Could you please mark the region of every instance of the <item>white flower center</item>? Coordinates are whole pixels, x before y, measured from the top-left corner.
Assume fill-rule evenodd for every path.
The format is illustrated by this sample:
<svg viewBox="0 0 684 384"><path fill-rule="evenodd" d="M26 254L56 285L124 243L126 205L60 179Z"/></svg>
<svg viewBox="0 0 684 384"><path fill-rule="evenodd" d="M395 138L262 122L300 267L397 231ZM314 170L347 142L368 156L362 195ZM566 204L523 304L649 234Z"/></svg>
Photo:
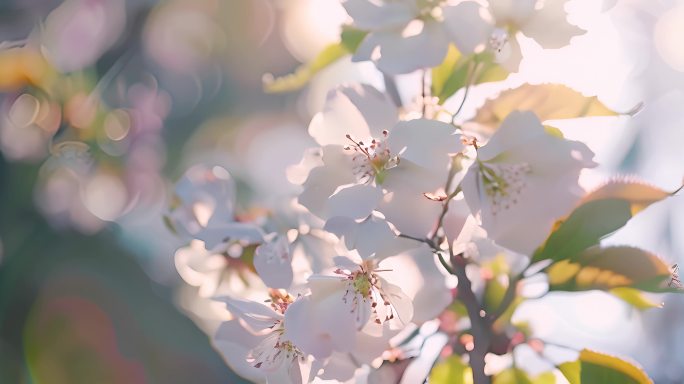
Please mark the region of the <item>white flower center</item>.
<svg viewBox="0 0 684 384"><path fill-rule="evenodd" d="M526 185L526 175L531 172L531 168L528 163L510 164L484 164L480 163L480 171L486 195L490 198L492 215L496 215L498 212L509 209L513 205L517 204L520 195Z"/></svg>
<svg viewBox="0 0 684 384"><path fill-rule="evenodd" d="M370 183L373 181L381 185L386 175L386 171L397 166L400 160L398 156L392 155L386 141L388 134L386 130L382 132L383 138L371 138L370 143L364 143L364 141L358 141L348 134L345 136L353 143L344 148L348 151L354 151L353 161L354 163L353 172L356 177L358 182L365 184Z"/></svg>

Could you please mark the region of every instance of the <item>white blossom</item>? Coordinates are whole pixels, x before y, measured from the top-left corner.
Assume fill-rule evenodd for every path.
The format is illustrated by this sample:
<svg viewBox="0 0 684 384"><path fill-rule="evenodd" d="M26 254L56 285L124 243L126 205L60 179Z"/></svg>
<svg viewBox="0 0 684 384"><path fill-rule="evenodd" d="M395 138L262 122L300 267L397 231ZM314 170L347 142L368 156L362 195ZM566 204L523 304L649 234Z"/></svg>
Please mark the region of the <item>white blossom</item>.
<svg viewBox="0 0 684 384"><path fill-rule="evenodd" d="M226 248L228 242L236 242L244 245L249 244L260 243L263 239L263 231L257 226L251 223L236 221L235 202L236 193L235 183L230 174L224 169L218 166L210 167L202 165L197 165L188 170L176 185L175 192L178 202L169 215L170 219L174 226L182 235L204 241L206 248L211 249L218 247Z"/></svg>
<svg viewBox="0 0 684 384"><path fill-rule="evenodd" d="M577 182L581 169L595 166L592 153L583 143L566 140L547 130L532 112L512 112L504 121L486 145L478 149L476 160L469 169L462 183L465 198L473 213L479 213L483 227L487 232L488 236L500 245L517 252L530 255L543 242L550 232L555 221L569 213L584 192Z"/></svg>
<svg viewBox="0 0 684 384"><path fill-rule="evenodd" d="M376 209L382 212L400 231L422 236L431 230L441 207L424 197L424 193L435 191L446 182L451 155L463 149L459 135L455 134L453 126L438 121L422 119L398 122L398 112L387 96L368 85L338 88L330 93L324 110L313 118L308 131L322 147L321 158L313 157L312 161L319 165L314 167L300 166L300 170L311 169L303 184L304 189L299 197L299 202L315 214L324 219L341 216L357 220L365 219ZM407 203L415 206L420 215L413 214L408 218L404 208Z"/></svg>
<svg viewBox="0 0 684 384"><path fill-rule="evenodd" d="M568 23L565 8L566 0L488 0L488 6L484 7L477 1L464 1L456 5L443 8L445 23L453 41L460 51L466 53L488 51L494 53L498 62L511 72L517 71L522 57L517 36L518 32L533 39L544 48L555 49L567 45L572 37L585 32L578 27Z"/></svg>
<svg viewBox="0 0 684 384"><path fill-rule="evenodd" d="M344 0L343 5L353 20L353 25L358 28L369 32L358 48L353 58L354 61L373 60L382 72L392 75L411 72L423 68L434 67L441 63L447 52L449 41L448 34L441 21L441 15L440 0L402 0L398 1L386 0L375 1L371 0Z"/></svg>

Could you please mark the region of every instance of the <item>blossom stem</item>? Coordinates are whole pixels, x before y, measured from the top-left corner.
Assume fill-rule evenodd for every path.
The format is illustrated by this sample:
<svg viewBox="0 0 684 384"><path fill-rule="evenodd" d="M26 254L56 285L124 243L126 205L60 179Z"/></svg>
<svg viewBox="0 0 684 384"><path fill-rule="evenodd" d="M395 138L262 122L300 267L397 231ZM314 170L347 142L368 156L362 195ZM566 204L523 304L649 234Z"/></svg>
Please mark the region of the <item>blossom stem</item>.
<svg viewBox="0 0 684 384"><path fill-rule="evenodd" d="M406 238L423 243L427 244L433 251L437 255L441 265L444 267L449 274L455 274L452 267L444 258L442 250L438 247L432 239L426 238L419 238L404 234L399 234L398 237Z"/></svg>
<svg viewBox="0 0 684 384"><path fill-rule="evenodd" d="M480 62L473 63L472 60L469 64L469 68L463 97L459 106L455 113L452 115L452 119L451 123L455 125L455 119L459 114L464 106L467 99L470 87L472 86L477 76L476 76L480 68Z"/></svg>
<svg viewBox="0 0 684 384"><path fill-rule="evenodd" d="M403 105L396 83L393 77L384 73L383 74L383 78L387 94L389 95L391 99L397 107L401 108Z"/></svg>

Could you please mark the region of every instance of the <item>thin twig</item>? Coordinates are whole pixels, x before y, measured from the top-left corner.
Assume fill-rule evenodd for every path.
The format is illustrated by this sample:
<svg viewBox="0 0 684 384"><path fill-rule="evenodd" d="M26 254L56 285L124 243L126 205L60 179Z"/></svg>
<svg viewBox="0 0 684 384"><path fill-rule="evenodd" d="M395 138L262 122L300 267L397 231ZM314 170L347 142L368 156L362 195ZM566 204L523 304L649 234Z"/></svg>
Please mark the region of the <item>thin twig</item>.
<svg viewBox="0 0 684 384"><path fill-rule="evenodd" d="M384 73L383 74L383 78L385 86L386 91L389 96L396 106L400 108L404 106L395 81L393 77Z"/></svg>
<svg viewBox="0 0 684 384"><path fill-rule="evenodd" d="M456 118L463 108L468 96L470 88L477 77L476 75L481 67L480 63L478 62L473 65L472 61L469 65L469 71L467 76L466 85L463 97L459 106L455 113L452 115L452 119L451 123L455 125L455 120Z"/></svg>

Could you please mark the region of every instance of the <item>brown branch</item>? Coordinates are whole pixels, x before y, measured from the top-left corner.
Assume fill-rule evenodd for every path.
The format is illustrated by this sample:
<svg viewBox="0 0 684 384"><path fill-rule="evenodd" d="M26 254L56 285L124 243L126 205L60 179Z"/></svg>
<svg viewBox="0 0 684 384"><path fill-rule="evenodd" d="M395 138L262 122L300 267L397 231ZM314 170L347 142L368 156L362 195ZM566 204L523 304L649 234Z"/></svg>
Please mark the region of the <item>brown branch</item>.
<svg viewBox="0 0 684 384"><path fill-rule="evenodd" d="M483 310L472 289L471 281L467 277L465 269L467 262L462 253L455 255L450 246L449 251L453 268L454 274L458 279L458 283L457 288L458 292L457 297L466 307L471 324L471 329L474 343L474 347L469 353L470 359L469 363L472 369L474 382L476 384L487 384L491 383L490 377L485 374L485 357L490 347L492 336L492 324L489 318Z"/></svg>

